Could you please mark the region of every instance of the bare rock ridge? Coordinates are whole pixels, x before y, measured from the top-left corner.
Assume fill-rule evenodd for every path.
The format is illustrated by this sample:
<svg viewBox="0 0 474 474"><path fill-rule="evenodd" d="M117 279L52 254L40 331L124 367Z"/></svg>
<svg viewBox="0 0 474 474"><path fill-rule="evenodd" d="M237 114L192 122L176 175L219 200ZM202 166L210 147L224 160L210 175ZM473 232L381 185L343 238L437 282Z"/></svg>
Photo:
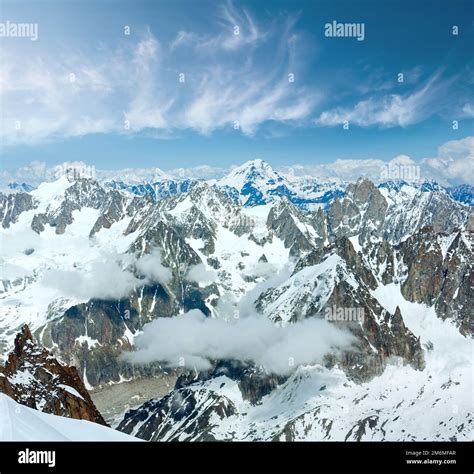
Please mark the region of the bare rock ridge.
<svg viewBox="0 0 474 474"><path fill-rule="evenodd" d="M71 418L90 421L107 426L106 422L95 406L75 367L63 365L44 348L35 343L28 326L24 325L16 337L13 351L9 355L8 359L4 367L0 367L0 391L9 396L19 403L43 412Z"/></svg>

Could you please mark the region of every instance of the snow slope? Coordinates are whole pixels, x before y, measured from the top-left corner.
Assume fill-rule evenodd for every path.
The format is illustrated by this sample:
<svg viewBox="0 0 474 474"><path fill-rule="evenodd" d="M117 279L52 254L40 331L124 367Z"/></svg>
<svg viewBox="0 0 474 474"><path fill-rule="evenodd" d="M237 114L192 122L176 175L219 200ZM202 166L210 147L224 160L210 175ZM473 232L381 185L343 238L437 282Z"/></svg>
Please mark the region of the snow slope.
<svg viewBox="0 0 474 474"><path fill-rule="evenodd" d="M0 441L138 441L138 439L101 425L83 420L77 420L43 413L19 404L9 397L0 392Z"/></svg>

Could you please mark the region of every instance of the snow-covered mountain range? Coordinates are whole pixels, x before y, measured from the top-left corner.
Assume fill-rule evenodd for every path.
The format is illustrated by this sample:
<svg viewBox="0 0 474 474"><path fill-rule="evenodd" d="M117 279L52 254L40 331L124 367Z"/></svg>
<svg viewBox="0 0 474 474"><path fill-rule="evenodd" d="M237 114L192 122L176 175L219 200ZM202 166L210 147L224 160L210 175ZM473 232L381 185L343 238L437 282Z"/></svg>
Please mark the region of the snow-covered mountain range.
<svg viewBox="0 0 474 474"><path fill-rule="evenodd" d="M50 350L59 363L76 367L86 389L91 391L140 379L174 374L177 384L169 394L134 408L112 423L121 431L148 440L270 439L391 440L464 440L472 438L472 352L474 281L472 188L447 189L432 182L417 184L391 180L376 184L365 178L349 183L283 175L259 159L233 169L229 174L213 179L176 178L156 171L154 179L147 183L114 175L92 179L66 172L58 179L31 189L23 185L0 197L2 284L0 288L0 355L4 360L14 347L15 336L27 323L37 343ZM327 317L338 309L363 316L358 319Z"/></svg>
<svg viewBox="0 0 474 474"><path fill-rule="evenodd" d="M203 182L220 187L235 201L247 207L264 204L272 201L277 197L286 197L294 204L306 210L330 205L336 198L344 195L345 189L350 182L337 178L322 178L312 175L295 175L293 168L276 171L267 163L259 158L233 168L227 174L221 169L200 167L184 172L186 170L176 170L171 173L165 172L157 168L148 169L111 171L97 170L82 164L72 164L70 168L85 177L92 177L108 188L126 191L139 196L148 195L156 199L163 199L189 190L190 187L198 182ZM375 182L380 189L400 190L404 188L412 188L426 192L435 190L447 193L453 200L470 205L474 205L474 187L468 184L444 186L431 179L408 181L400 179L389 180L380 178ZM23 182L12 181L4 186L6 192L31 192L36 186ZM66 173L68 165L64 164L49 175L49 182Z"/></svg>

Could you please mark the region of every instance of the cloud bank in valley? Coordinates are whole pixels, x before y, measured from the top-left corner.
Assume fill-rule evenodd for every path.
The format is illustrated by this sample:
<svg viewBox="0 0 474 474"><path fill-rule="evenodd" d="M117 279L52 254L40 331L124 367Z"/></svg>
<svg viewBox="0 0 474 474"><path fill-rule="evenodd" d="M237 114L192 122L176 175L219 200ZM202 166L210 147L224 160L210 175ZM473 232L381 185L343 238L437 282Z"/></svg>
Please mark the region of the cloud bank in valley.
<svg viewBox="0 0 474 474"><path fill-rule="evenodd" d="M135 261L134 265L139 274L149 282L154 283L167 284L170 280L172 276L171 271L168 267L163 266L161 256L159 249L153 249L150 253L144 255Z"/></svg>
<svg viewBox="0 0 474 474"><path fill-rule="evenodd" d="M217 278L217 272L211 269L206 268L206 264L200 263L202 264L195 265L190 268L187 274L187 279L192 282L194 282L201 286L206 286L211 284L215 282Z"/></svg>
<svg viewBox="0 0 474 474"><path fill-rule="evenodd" d="M58 290L66 296L77 298L81 300L96 299L116 299L127 295L136 287L140 284L140 280L129 271L124 271L118 263L114 261L108 262L94 262L88 267L87 272L79 270L68 270L52 269L47 271L43 276L42 283L44 286L54 288Z"/></svg>
<svg viewBox="0 0 474 474"><path fill-rule="evenodd" d="M138 351L125 354L121 357L133 363L148 363L154 361L159 361L170 367L182 366L199 370L211 369L211 360L228 359L250 362L263 367L269 372L277 374L289 374L299 365L321 363L325 354L350 346L353 341L352 335L321 319L309 319L282 327L278 327L268 319L256 314L246 317L226 320L206 317L200 310L195 309L172 318L159 318L145 325L142 333L135 338L135 345Z"/></svg>
<svg viewBox="0 0 474 474"><path fill-rule="evenodd" d="M97 299L118 299L127 296L137 287L149 284L167 284L172 276L169 268L163 266L161 262L161 256L158 250L155 250L138 258L132 255L124 255L120 256L106 255L104 259L94 261L82 268L78 267L71 270L57 269L50 269L43 274L42 282L44 286L57 289L66 296L82 300Z"/></svg>

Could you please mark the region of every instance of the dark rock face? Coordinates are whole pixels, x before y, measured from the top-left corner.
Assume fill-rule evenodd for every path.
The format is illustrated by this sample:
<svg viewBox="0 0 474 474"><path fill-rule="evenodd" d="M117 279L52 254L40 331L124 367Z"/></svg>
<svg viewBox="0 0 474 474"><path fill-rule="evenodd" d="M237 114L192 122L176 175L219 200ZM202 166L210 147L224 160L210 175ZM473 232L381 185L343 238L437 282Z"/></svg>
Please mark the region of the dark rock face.
<svg viewBox="0 0 474 474"><path fill-rule="evenodd" d="M445 191L435 191L428 193L418 192L413 195L406 196L398 203L389 203L377 187L370 181L366 179L360 179L357 183L347 185L345 197L336 199L328 210L327 215L329 234L334 238L358 236L358 240L361 245L370 244L373 240L382 239L396 245L402 240L426 226L431 226L435 233L444 232L449 233L471 221L472 210L467 206L453 201Z"/></svg>
<svg viewBox="0 0 474 474"><path fill-rule="evenodd" d="M471 209L468 219L466 223L466 230L470 232L474 232L474 210Z"/></svg>
<svg viewBox="0 0 474 474"><path fill-rule="evenodd" d="M104 419L96 408L75 367L63 365L46 350L34 342L28 326L24 326L16 338L14 350L9 356L5 366L0 369L0 391L9 396L19 403L44 412L72 418L86 420L106 425Z"/></svg>
<svg viewBox="0 0 474 474"><path fill-rule="evenodd" d="M213 362L213 368L203 372L185 371L177 378L174 389L180 389L189 386L197 382L203 382L211 380L218 377L225 377L236 382L243 398L253 404L257 404L264 396L269 394L274 388L284 382L288 376L278 376L274 374L270 374L261 368L256 367L252 364L234 360L219 360Z"/></svg>
<svg viewBox="0 0 474 474"><path fill-rule="evenodd" d="M451 318L465 336L473 333L473 312L474 298L472 290L474 278L473 232L468 230L456 230L449 234L444 233L436 233L432 227L427 226L413 234L398 245L393 246L384 240L368 246L364 250L364 262L377 278L379 284L399 283L402 294L408 301L434 306L436 314L442 319Z"/></svg>
<svg viewBox="0 0 474 474"><path fill-rule="evenodd" d="M377 275L379 279L379 283L386 285L393 282L397 274L396 264L397 262L396 255L392 245L388 242L384 240L374 245L369 245L364 249L365 257L364 259L368 267L372 269L372 275Z"/></svg>
<svg viewBox="0 0 474 474"><path fill-rule="evenodd" d="M473 251L474 233L464 234L458 233L448 249L444 259L442 272L444 277L443 284L435 304L436 314L444 319L451 318L455 320L458 324L462 333L466 335L470 335L474 334L474 313L472 309L474 306L474 256Z"/></svg>
<svg viewBox="0 0 474 474"><path fill-rule="evenodd" d="M463 335L472 331L472 291L473 283L472 236L469 232L470 215L465 206L453 202L442 192L419 194L401 203L390 202L369 180L359 180L356 184L348 185L345 197L335 201L326 214L322 210L304 215L283 199L272 207L267 220L268 236L253 239L261 246L275 238L281 238L292 256L300 257L292 276L295 281L264 291L255 303L257 309L273 320L292 323L304 318L321 317L326 307L363 309L364 318L360 321L330 321L335 325L348 330L356 338L353 346L343 352L328 354L324 361L327 368L339 366L354 383L366 382L381 374L391 359L396 358L420 371L426 366L420 341L405 324L399 306L392 313L383 308L372 294L379 285L398 284L407 300L434 306L439 317L456 320ZM233 361L217 361L212 370L205 373L184 375L179 378L173 392L162 400L149 402L138 409L127 414L119 429L136 433L145 439L213 439L212 430L222 418L233 415L235 407L216 386L221 379L235 381L243 400L257 405L287 378L264 373L256 368ZM361 439L366 431L377 429L378 416L370 416L361 420L347 432L347 439ZM313 278L306 270L322 264L332 257L337 257L331 273L316 274ZM276 438L294 439L294 425L302 421L297 417L282 429ZM331 431L331 420L318 418L316 409L312 414L324 430ZM308 223L313 231L305 233L304 228ZM208 412L212 406L218 417ZM456 223L461 224L463 230L456 230ZM265 312L271 304L272 313ZM358 236L357 242L349 238ZM423 227L432 221L433 226Z"/></svg>
<svg viewBox="0 0 474 474"><path fill-rule="evenodd" d="M22 193L10 194L6 195L0 192L0 219L3 228L9 228L11 224L17 222L18 216L23 212L33 209L35 205L33 197L27 193Z"/></svg>
<svg viewBox="0 0 474 474"><path fill-rule="evenodd" d="M349 379L359 382L367 381L381 374L390 358L395 357L401 358L405 364L409 364L420 371L425 367L423 352L420 341L405 327L401 313L398 307L393 315L381 307L378 302L367 294L363 296L354 294L354 289L343 282L335 288L326 305L341 308L347 308L355 305L364 309L364 319L362 323L347 321L333 323L344 329L348 329L355 337L357 341L350 350L346 350L340 355L332 355L327 357L327 365L339 364L346 373Z"/></svg>
<svg viewBox="0 0 474 474"><path fill-rule="evenodd" d="M215 269L228 274L224 260L216 251L219 232L223 227L238 236L246 234L259 246L281 239L291 258L298 259L292 278L304 281L294 294L283 284L265 291L256 301L256 308L274 321L295 322L304 318L322 317L325 307L364 309L363 321L330 321L334 325L348 330L356 339L349 350L328 354L324 362L327 367L339 366L356 383L367 381L381 374L392 356L423 371L424 359L420 342L406 326L399 308L391 313L380 305L372 292L381 284L397 283L407 300L433 306L439 317L453 319L465 335L473 333L474 279L472 245L473 213L464 206L454 202L443 192L419 193L402 201L392 201L368 180L362 179L347 187L345 196L337 199L328 209L305 213L285 198L276 200L269 212L263 232L226 192L204 183L195 183L187 192L159 201L146 196L132 198L118 191L105 189L92 180L79 180L68 188L61 203L33 216L31 227L40 234L49 224L61 235L73 221L75 211L85 207L99 210L99 216L88 234L93 242L97 233L127 217L131 219L124 234L133 238L126 252L138 257L160 249L163 264L170 269L172 275L169 284L145 284L120 300L93 300L71 307L36 331L34 336L66 363L77 367L87 387L160 373L163 369L158 363L145 366L129 365L118 356L133 349L133 338L149 321L198 307L208 315L226 285L211 284L203 288L186 279L189 268L205 261ZM124 431L150 440L213 439L212 428L236 412L236 408L216 381L231 379L245 402L256 406L288 379L241 362L225 360L214 361L212 371L182 375L171 394L161 400L153 400L128 413L119 427ZM79 376L61 372L60 384L72 386L82 397L74 397L38 369L33 375L54 394L54 401L26 394L25 404L88 419L80 400L88 405L88 399L75 384ZM36 207L29 194L0 197L0 215L4 228L16 221L20 213ZM0 375L0 387L11 396L23 397L23 390L12 378ZM348 436L360 439L364 430L376 425L378 420L370 418L361 421ZM327 271L313 277L305 270L322 264L333 256L336 263ZM288 304L269 313L267 308L281 298L287 298ZM246 205L259 204L263 195L253 191ZM272 255L262 248L258 262L265 264ZM289 423L281 432L291 440L293 427ZM235 269L243 270L246 266L236 258ZM33 389L45 396L46 392L34 382ZM244 275L244 281L258 281L254 275ZM44 360L49 364L56 360L49 354ZM195 241L203 241L199 249ZM241 257L250 255L242 250Z"/></svg>
<svg viewBox="0 0 474 474"><path fill-rule="evenodd" d="M49 222L48 217L45 213L41 213L35 215L32 220L31 227L35 232L39 234L44 231L45 227Z"/></svg>
<svg viewBox="0 0 474 474"><path fill-rule="evenodd" d="M328 211L328 220L331 233L336 237L349 236L360 234L359 241L364 242L368 240L371 235L377 235L380 231L384 223L384 219L388 206L387 202L381 193L372 182L366 179L360 179L357 183L348 185L346 190L347 196L342 199L337 199Z"/></svg>
<svg viewBox="0 0 474 474"><path fill-rule="evenodd" d="M311 222L315 230L318 237L316 239L317 244L322 246L327 242L328 236L328 227L327 218L325 212L320 207L316 212L311 215Z"/></svg>
<svg viewBox="0 0 474 474"><path fill-rule="evenodd" d="M279 385L285 382L288 377L270 374L259 368L241 362L229 360L215 361L212 370L199 373L186 371L178 377L173 391L167 396L159 400L150 400L135 410L129 410L117 429L144 439L154 441L171 441L183 439L197 441L211 441L216 439L211 432L222 420L238 413L237 409L231 400L221 393L219 389L223 387L230 381L235 381L243 399L254 405L260 403L263 397L269 394ZM232 439L232 433L229 433L229 439ZM208 388L205 384L212 384Z"/></svg>
<svg viewBox="0 0 474 474"><path fill-rule="evenodd" d="M37 329L36 334L47 347L51 347L64 360L77 366L89 384L95 386L112 381L117 383L124 378L152 374L161 370L158 364L140 368L133 367L117 358L122 352L132 350L133 344L133 335L142 329L144 324L158 317L170 317L182 310L199 309L207 315L210 311L207 302L219 293L214 284L201 289L196 282L187 281L186 276L189 267L202 263L200 257L187 242L186 238L199 238L206 242L204 254L213 252L216 227L216 223L204 216L199 209L200 204L218 218L223 218L227 226L244 225L235 213L238 208L220 191L207 185L196 185L191 189L192 205L187 214L175 217L172 210L189 196L185 195L157 202L148 197L128 199L118 191L105 190L93 180L81 179L66 189L64 198L58 208L35 216L32 225L37 232L41 232L47 224L54 226L57 233L62 233L72 221L74 210L84 207L98 209L100 215L90 231L91 239L102 229L109 229L113 223L127 217L132 217L124 235L136 234L127 252L139 258L159 248L163 264L170 269L171 279L166 286L149 284L138 288L129 295L118 301L94 300L68 308L61 317L51 320L46 326ZM213 265L219 267L219 262L214 260Z"/></svg>
<svg viewBox="0 0 474 474"><path fill-rule="evenodd" d="M237 361L222 360L217 362L215 367L207 377L211 379L216 377L225 376L232 380L236 381L243 398L253 404L257 403L266 395L272 392L273 389L285 381L288 378L284 376L278 376L274 374L269 374L263 370Z"/></svg>
<svg viewBox="0 0 474 474"><path fill-rule="evenodd" d="M408 267L407 277L402 286L402 292L405 297L411 301L421 302L431 306L439 293L441 288L443 279L442 264L443 259L440 246L429 240L422 239L418 237L411 237L401 245L401 252Z"/></svg>
<svg viewBox="0 0 474 474"><path fill-rule="evenodd" d="M411 201L407 202L400 206L390 209L386 217L382 237L386 240L393 242L398 242L404 238L428 226L431 227L434 233L441 233L439 232L451 233L456 229L462 227L468 220L470 211L469 207L452 201L446 193L440 192L434 192L432 193L420 193L415 195Z"/></svg>
<svg viewBox="0 0 474 474"><path fill-rule="evenodd" d="M111 381L118 382L123 378L142 375L150 375L161 370L159 365L147 367L135 367L118 358L122 351L132 351L133 335L142 329L145 324L158 317L169 317L175 315L178 310L177 302L161 287L161 285L144 287L133 292L129 298L117 301L95 300L74 306L67 310L61 318L52 321L35 333L47 347L54 347L63 360L78 367L83 376L91 386L97 386Z"/></svg>
<svg viewBox="0 0 474 474"><path fill-rule="evenodd" d="M212 429L219 421L236 413L237 411L233 403L227 398L214 392L210 393L206 390L184 387L173 391L167 396L160 400L150 400L136 410L132 410L127 413L117 429L128 434L132 434L140 438L151 441L165 440L170 441L179 441L183 436L186 440L201 441L212 441L216 439L211 433ZM204 407L197 408L203 397L207 399ZM183 429L178 428L182 423Z"/></svg>
<svg viewBox="0 0 474 474"><path fill-rule="evenodd" d="M175 385L175 389L186 387L198 381L202 382L207 380L211 380L217 377L227 377L228 379L236 381L243 399L248 401L253 404L257 404L264 396L269 394L276 387L285 381L287 377L268 373L264 370L253 365L233 360L220 360L215 362L212 370L206 372L202 372L197 375L189 372L181 375L177 380Z"/></svg>
<svg viewBox="0 0 474 474"><path fill-rule="evenodd" d="M111 227L113 223L117 222L126 216L132 215L139 203L139 199L135 199L128 204L124 197L117 192L107 193L105 201L101 205L101 213L90 232L90 237L92 237L103 228L107 229ZM147 199L143 197L143 200L146 204Z"/></svg>
<svg viewBox="0 0 474 474"><path fill-rule="evenodd" d="M321 245L325 239L325 232L320 230L321 234L316 239L311 233L310 229L316 230L313 227L313 222L302 214L296 207L287 200L283 198L272 207L267 218L267 228L273 231L275 235L283 241L286 248L290 248L290 255L295 256L299 256L313 249L315 245ZM323 228L324 224L320 220L317 220ZM307 230L301 230L305 226ZM322 219L320 214L318 219ZM303 226L298 225L300 222Z"/></svg>
<svg viewBox="0 0 474 474"><path fill-rule="evenodd" d="M473 320L474 294L472 290L474 286L474 256L473 251L474 233L467 231L457 231L450 235L442 234L435 234L431 228L425 228L412 236L400 245L399 251L407 268L406 278L402 285L402 294L407 300L435 306L436 314L443 319L450 318L454 320L463 334L468 335L474 333Z"/></svg>

